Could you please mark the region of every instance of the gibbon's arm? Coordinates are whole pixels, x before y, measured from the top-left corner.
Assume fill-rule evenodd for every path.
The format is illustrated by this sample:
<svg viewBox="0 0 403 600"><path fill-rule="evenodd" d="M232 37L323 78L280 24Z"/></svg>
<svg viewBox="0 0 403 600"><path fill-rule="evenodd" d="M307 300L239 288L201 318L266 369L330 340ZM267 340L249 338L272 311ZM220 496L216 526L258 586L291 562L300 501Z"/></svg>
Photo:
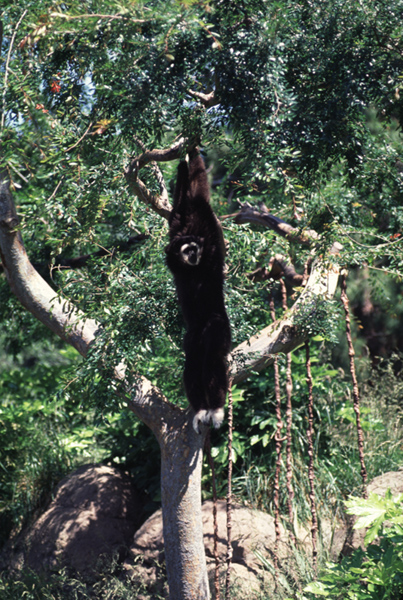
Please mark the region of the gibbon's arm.
<svg viewBox="0 0 403 600"><path fill-rule="evenodd" d="M187 196L189 188L189 170L187 162L183 160L180 163L178 167L177 179L174 194L174 201L172 215L176 212L180 212L182 216L186 211L186 204Z"/></svg>
<svg viewBox="0 0 403 600"><path fill-rule="evenodd" d="M199 153L194 152L190 155L189 164L189 178L190 196L193 201L199 199L209 204L210 202L210 193L206 169L203 159Z"/></svg>

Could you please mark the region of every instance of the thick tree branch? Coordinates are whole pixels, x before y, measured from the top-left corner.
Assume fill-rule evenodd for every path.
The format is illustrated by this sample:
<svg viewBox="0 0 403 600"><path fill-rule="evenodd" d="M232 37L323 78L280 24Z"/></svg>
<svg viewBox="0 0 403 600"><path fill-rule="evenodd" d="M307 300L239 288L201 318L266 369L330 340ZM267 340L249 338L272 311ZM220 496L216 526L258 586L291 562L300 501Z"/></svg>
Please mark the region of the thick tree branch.
<svg viewBox="0 0 403 600"><path fill-rule="evenodd" d="M67 301L57 296L56 292L44 281L33 267L28 258L18 228L18 219L9 186L9 180L7 172L4 170L0 172L0 249L3 268L10 286L13 291L25 308L61 338L70 343L82 354L86 353L88 345L93 339L98 326L96 322L85 318L80 312L75 310Z"/></svg>
<svg viewBox="0 0 403 600"><path fill-rule="evenodd" d="M260 371L273 362L274 355L280 352L287 353L302 345L309 336L306 328L301 327L301 319L308 324L311 319L315 317L317 303L332 298L336 290L340 270L336 260L326 262L316 259L313 263L313 267L305 288L298 300L282 319L270 325L248 340L239 345L231 354L231 371L234 383L244 380L251 371ZM235 216L235 222L240 223L254 223L271 229L291 242L295 242L305 245L311 245L319 240L319 236L315 230L309 230L301 231L271 214L263 204L258 208L245 204ZM303 286L303 277L297 275L294 268L286 263L283 257L279 255L270 261L271 270L275 275L281 266L285 274L296 283ZM330 256L336 256L343 247L336 241L330 250Z"/></svg>
<svg viewBox="0 0 403 600"><path fill-rule="evenodd" d="M189 140L182 137L174 143L171 147L163 149L146 150L140 155L134 158L126 170L126 177L132 177L136 178L139 170L147 164L151 162L168 162L176 159L182 157L185 152L196 145L195 142L193 145L189 145Z"/></svg>
<svg viewBox="0 0 403 600"><path fill-rule="evenodd" d="M130 190L143 202L150 205L156 213L168 220L171 208L165 184L162 174L156 163L174 160L182 154L185 142L184 138L180 138L174 145L167 149L156 149L148 151L145 150L142 154L133 159L126 168L124 174ZM160 195L153 194L138 177L138 171L147 164L152 162L152 167L156 175L160 189Z"/></svg>
<svg viewBox="0 0 403 600"><path fill-rule="evenodd" d="M128 171L126 171L125 174L129 188L143 203L150 205L155 212L167 220L172 209L167 197L162 192L160 195L152 194L141 180Z"/></svg>
<svg viewBox="0 0 403 600"><path fill-rule="evenodd" d="M170 147L165 149L145 150L143 144L137 140L135 141L144 149L143 153L133 159L125 170L125 176L130 190L139 197L139 199L152 207L155 212L166 219L168 219L171 209L165 184L161 171L156 163L161 162L168 162L180 158L196 146L196 140L190 141L184 138L181 138ZM156 195L149 191L143 182L138 177L138 171L150 162L156 175L160 188L160 194Z"/></svg>

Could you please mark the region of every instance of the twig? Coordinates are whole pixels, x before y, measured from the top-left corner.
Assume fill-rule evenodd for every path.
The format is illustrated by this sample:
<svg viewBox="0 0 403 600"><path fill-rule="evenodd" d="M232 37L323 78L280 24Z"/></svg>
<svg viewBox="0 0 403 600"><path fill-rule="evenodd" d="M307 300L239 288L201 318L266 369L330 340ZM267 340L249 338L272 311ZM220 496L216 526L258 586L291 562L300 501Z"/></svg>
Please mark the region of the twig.
<svg viewBox="0 0 403 600"><path fill-rule="evenodd" d="M308 389L308 428L307 432L308 444L308 455L309 459L308 476L310 487L310 498L312 521L311 531L312 537L312 548L313 568L316 575L317 571L317 518L315 498L314 473L313 425L314 416L313 413L313 386L311 370L310 355L309 342L305 341L306 359L306 378Z"/></svg>
<svg viewBox="0 0 403 600"><path fill-rule="evenodd" d="M341 280L341 300L345 311L346 333L350 363L350 370L353 383L353 403L356 420L358 444L358 448L361 467L361 475L363 483L363 495L365 499L367 496L367 473L365 463L364 454L363 433L360 418L360 401L358 384L356 375L354 358L355 353L352 341L350 316L348 296L347 297L346 275L342 273Z"/></svg>
<svg viewBox="0 0 403 600"><path fill-rule="evenodd" d="M27 13L27 8L22 14L16 25L11 39L5 67L4 84L3 94L2 99L2 108L1 125L1 129L3 129L5 121L5 107L6 95L8 83L8 78L9 66L12 50L17 32L20 25L23 19Z"/></svg>
<svg viewBox="0 0 403 600"><path fill-rule="evenodd" d="M225 600L229 600L230 582L230 577L233 551L232 550L232 472L232 454L233 420L232 382L230 377L228 392L228 478L227 501L227 567L226 577Z"/></svg>
<svg viewBox="0 0 403 600"><path fill-rule="evenodd" d="M84 133L78 141L74 144L65 150L64 151L65 153L68 152L78 146L79 144L84 138L85 137L92 126L93 122L91 121L88 127Z"/></svg>
<svg viewBox="0 0 403 600"><path fill-rule="evenodd" d="M45 205L51 200L54 198L60 186L65 178L65 176L63 175L60 180L57 184L54 190L51 195L46 201Z"/></svg>
<svg viewBox="0 0 403 600"><path fill-rule="evenodd" d="M95 14L90 13L79 15L70 15L62 13L57 12L53 12L49 15L52 17L56 17L70 21L71 20L94 18L113 20L129 20L135 23L144 23L147 21L143 19L135 19L129 18L124 15L113 15L103 14L93 13Z"/></svg>

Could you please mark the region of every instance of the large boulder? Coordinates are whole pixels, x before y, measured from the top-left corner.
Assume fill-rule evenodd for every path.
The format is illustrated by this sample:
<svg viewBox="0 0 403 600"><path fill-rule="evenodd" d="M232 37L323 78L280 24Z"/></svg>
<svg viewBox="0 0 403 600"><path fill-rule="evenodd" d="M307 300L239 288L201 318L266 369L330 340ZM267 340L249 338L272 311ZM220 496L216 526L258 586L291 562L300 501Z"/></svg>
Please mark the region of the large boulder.
<svg viewBox="0 0 403 600"><path fill-rule="evenodd" d="M233 554L231 572L231 583L237 598L260 598L261 587L274 582L266 563L273 563L276 534L273 517L261 511L234 505L232 515L232 546ZM135 534L130 554L124 562L124 566L133 578L146 584L147 591L144 598L150 593L166 596L167 592L164 582L162 566L164 562L162 512L160 509L150 517ZM207 564L211 589L213 586L215 565L214 548L213 501L206 501L202 508L203 527ZM218 535L218 553L221 565L220 572L221 583L225 582L227 542L226 501L219 499L217 509ZM281 536L278 549L278 556L282 564L292 573L294 550L286 530L280 524ZM300 547L308 552L312 551L309 531L299 531ZM143 600L140 595L137 600Z"/></svg>
<svg viewBox="0 0 403 600"><path fill-rule="evenodd" d="M57 570L64 566L71 571L89 575L94 572L98 561L103 556L110 560L115 556L123 559L139 525L142 506L138 495L132 486L130 478L116 469L106 466L85 465L79 468L71 475L65 478L57 487L54 499L47 510L28 530L21 535L13 549L6 548L7 559L8 567L12 569L27 567L38 572Z"/></svg>

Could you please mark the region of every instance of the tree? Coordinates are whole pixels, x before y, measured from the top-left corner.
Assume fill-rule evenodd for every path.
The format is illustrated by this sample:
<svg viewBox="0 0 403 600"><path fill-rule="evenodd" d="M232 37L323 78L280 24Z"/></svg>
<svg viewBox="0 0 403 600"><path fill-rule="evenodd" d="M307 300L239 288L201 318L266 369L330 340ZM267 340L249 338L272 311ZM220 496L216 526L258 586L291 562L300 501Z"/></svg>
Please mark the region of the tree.
<svg viewBox="0 0 403 600"><path fill-rule="evenodd" d="M236 333L230 368L234 383L267 366L275 353L291 351L318 330L329 336L332 318L326 318L337 283L339 265L365 264L401 274L402 179L399 164L401 142L390 123L399 124L402 107L399 74L402 64L400 3L379 3L368 12L354 2L268 3L258 0L235 2L140 3L99 1L56 3L47 0L12 4L3 10L0 208L0 245L3 271L15 296L33 316L88 358L79 379L97 399L99 410L122 400L155 433L161 448L161 484L168 579L172 599L209 597L201 527L200 478L204 436L193 432L188 411L179 407L181 393L176 380L181 367L181 329L172 281L162 261L170 207L168 188L174 177L172 162L200 142L209 155L216 151L230 174L218 185L219 197L236 195L243 203L237 223L258 223L272 232L256 233L225 219L228 249L228 309ZM267 298L247 274L263 264L269 244L278 268L295 283L310 251L315 255L310 277L296 303L280 322L266 326ZM379 110L390 137L371 131L368 110ZM271 210L256 206L263 196ZM218 174L218 160L210 161Z"/></svg>

